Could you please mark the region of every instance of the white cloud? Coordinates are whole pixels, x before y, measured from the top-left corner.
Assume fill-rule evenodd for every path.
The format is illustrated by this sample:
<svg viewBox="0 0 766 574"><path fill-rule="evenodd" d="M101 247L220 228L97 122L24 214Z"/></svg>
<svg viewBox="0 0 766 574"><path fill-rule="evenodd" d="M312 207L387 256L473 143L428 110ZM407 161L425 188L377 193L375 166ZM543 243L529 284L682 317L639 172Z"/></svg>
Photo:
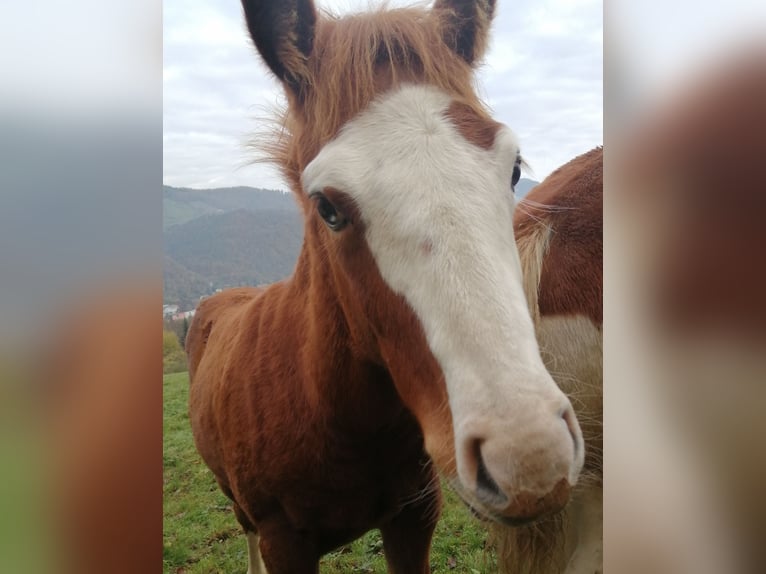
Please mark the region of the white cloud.
<svg viewBox="0 0 766 574"><path fill-rule="evenodd" d="M281 98L278 84L258 58L246 32L239 2L228 0L194 0L182 3L166 3L164 18L164 180L167 184L194 187L238 185L278 188L286 187L276 170L263 165L247 165L251 152L245 145L259 126L257 118ZM493 109L497 119L512 127L521 138L524 155L540 179L568 160L602 142L602 8L600 0L548 0L544 2L500 0L490 50L479 76L482 92ZM364 10L372 3L367 0L325 0L318 4L337 13ZM399 0L388 3L393 6L413 3Z"/></svg>

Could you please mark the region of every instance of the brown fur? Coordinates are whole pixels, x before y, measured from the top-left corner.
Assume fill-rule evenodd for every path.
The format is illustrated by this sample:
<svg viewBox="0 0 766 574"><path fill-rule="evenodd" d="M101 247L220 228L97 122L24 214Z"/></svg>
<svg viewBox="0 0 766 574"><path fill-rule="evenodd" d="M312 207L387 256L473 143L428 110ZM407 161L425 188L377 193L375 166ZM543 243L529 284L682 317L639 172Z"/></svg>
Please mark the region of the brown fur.
<svg viewBox="0 0 766 574"><path fill-rule="evenodd" d="M544 224L551 231L549 243L542 268L538 298L540 315L563 315L584 314L599 326L603 322L602 299L603 218L602 207L603 149L597 148L574 159L555 171L530 193L515 212L514 221L515 232L519 243L537 227ZM553 207L549 212L535 204Z"/></svg>
<svg viewBox="0 0 766 574"><path fill-rule="evenodd" d="M502 124L478 114L471 108L467 105L459 102L453 102L448 110L447 115L464 138L477 146L487 150L493 147L497 133Z"/></svg>
<svg viewBox="0 0 766 574"><path fill-rule="evenodd" d="M514 218L514 226L532 314L538 328L543 318L555 316L584 316L600 329L602 325L602 251L603 148L598 148L579 156L555 171L531 192L517 207ZM489 527L497 550L500 571L508 574L539 573L557 573L563 570L574 545L567 511L529 526L511 529L495 526ZM586 440L586 459L584 471L578 486L600 485L602 478L602 380L571 380L571 375L578 374L579 366L559 363L550 371L572 400ZM586 394L586 400L578 400L580 392ZM572 505L576 503L578 495L575 488ZM589 372L602 372L599 365ZM548 349L554 356L557 349Z"/></svg>

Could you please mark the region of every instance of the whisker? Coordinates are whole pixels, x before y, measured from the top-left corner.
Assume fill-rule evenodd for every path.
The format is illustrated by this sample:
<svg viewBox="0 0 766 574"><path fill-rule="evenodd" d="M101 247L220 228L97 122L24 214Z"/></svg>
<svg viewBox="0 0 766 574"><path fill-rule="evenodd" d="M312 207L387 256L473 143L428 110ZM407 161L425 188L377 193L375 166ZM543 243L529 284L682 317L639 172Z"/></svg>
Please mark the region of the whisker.
<svg viewBox="0 0 766 574"><path fill-rule="evenodd" d="M572 206L566 206L551 204L546 204L540 203L532 199L525 197L517 202L517 206L529 207L536 210L551 213L568 211L578 209Z"/></svg>

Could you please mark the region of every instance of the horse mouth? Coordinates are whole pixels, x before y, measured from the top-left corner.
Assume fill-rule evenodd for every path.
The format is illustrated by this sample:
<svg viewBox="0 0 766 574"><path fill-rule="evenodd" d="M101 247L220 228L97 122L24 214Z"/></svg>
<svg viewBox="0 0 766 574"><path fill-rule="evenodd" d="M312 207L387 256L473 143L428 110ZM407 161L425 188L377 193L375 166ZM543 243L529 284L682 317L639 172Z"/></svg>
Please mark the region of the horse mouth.
<svg viewBox="0 0 766 574"><path fill-rule="evenodd" d="M530 525L538 521L542 516L530 517L510 517L484 511L477 508L461 497L462 502L466 505L474 517L483 522L494 522L502 524L506 526L515 527L520 527Z"/></svg>
<svg viewBox="0 0 766 574"><path fill-rule="evenodd" d="M465 506L466 506L474 517L481 521L486 523L493 522L511 527L522 527L531 525L551 516L556 512L543 513L539 515L514 517L499 514L480 507L470 500L464 493L460 485L452 482L451 486Z"/></svg>
<svg viewBox="0 0 766 574"><path fill-rule="evenodd" d="M483 522L497 522L505 524L509 524L505 518L481 508L477 507L465 494L461 486L455 481L450 481L450 484L454 492L457 494L461 501L468 509L474 517Z"/></svg>

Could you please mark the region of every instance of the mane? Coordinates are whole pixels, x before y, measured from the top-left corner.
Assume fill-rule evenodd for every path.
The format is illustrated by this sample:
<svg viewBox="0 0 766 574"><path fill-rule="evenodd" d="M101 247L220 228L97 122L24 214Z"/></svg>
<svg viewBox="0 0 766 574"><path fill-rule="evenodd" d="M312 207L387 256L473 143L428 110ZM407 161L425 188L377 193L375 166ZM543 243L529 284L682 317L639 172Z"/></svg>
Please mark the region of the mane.
<svg viewBox="0 0 766 574"><path fill-rule="evenodd" d="M305 199L301 193L300 176L303 170L325 144L335 137L344 124L361 112L378 96L389 88L408 82L428 84L441 89L485 117L490 117L476 95L472 68L452 51L444 41L442 31L446 27L435 12L417 8L383 9L341 17L324 13L317 23L312 55L306 63L309 86L298 96L288 93L288 107L276 115L271 133L263 134L256 146L262 155L261 160L276 163L303 205Z"/></svg>

